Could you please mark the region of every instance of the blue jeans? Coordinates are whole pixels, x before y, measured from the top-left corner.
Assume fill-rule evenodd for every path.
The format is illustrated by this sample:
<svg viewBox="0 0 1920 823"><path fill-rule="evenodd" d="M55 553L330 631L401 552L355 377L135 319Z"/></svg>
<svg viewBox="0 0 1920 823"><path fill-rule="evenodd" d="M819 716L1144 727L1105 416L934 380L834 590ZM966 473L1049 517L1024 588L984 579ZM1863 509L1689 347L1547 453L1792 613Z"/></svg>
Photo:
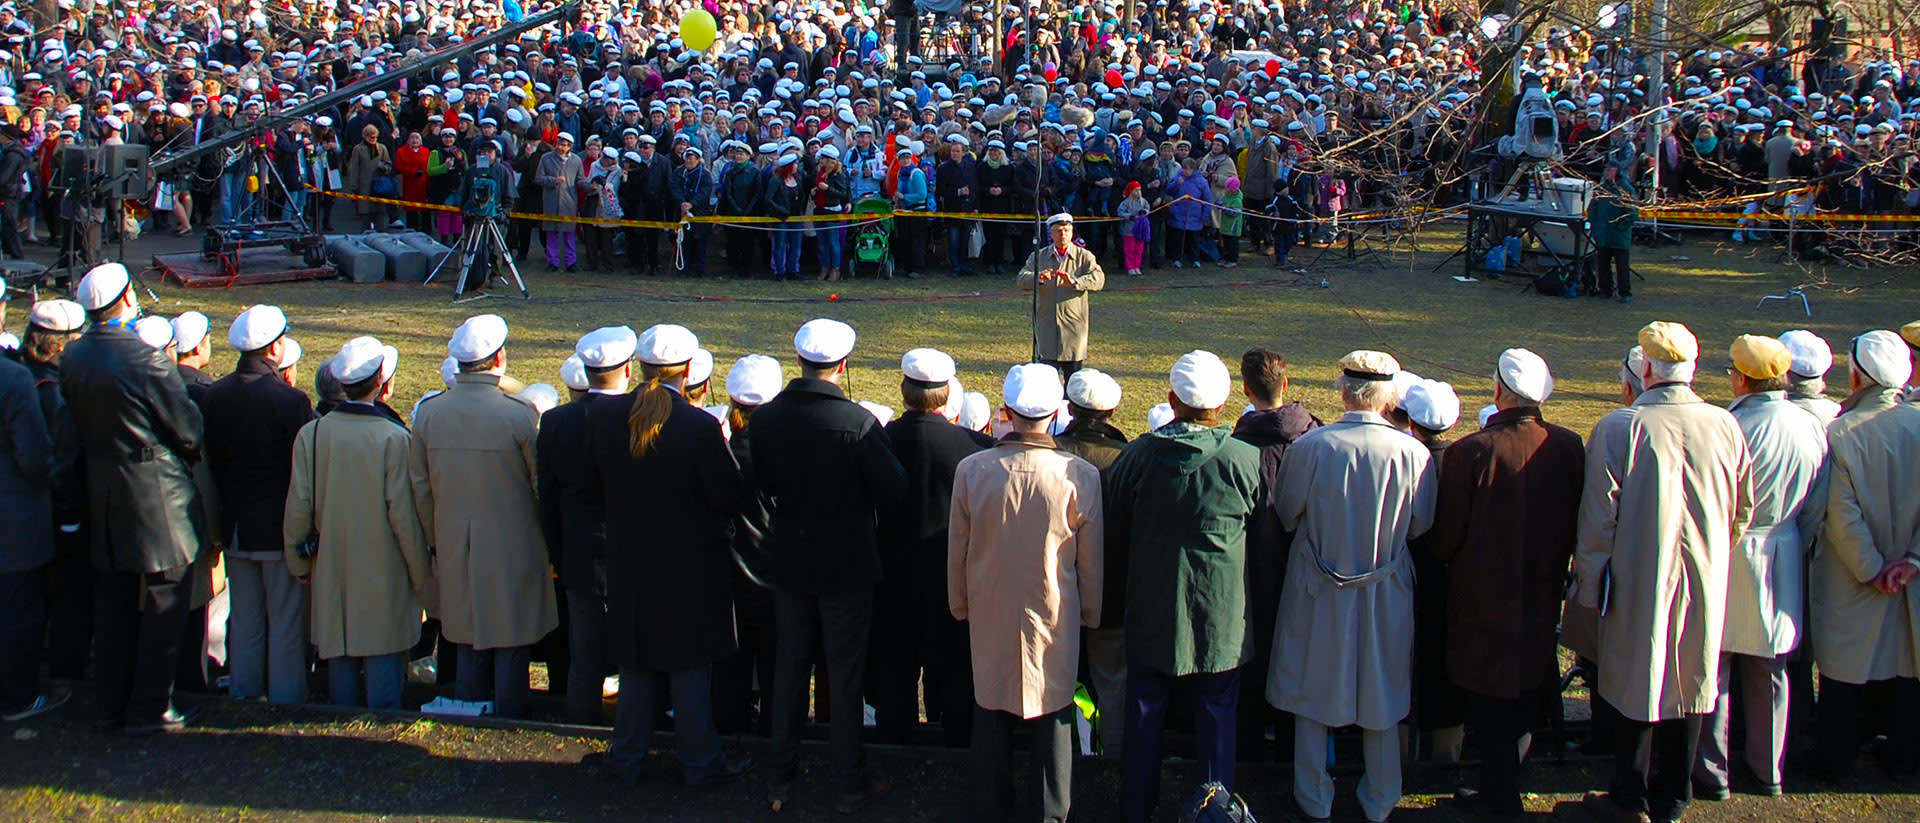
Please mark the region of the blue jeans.
<svg viewBox="0 0 1920 823"><path fill-rule="evenodd" d="M407 660L405 651L390 654L370 657L336 657L328 660L329 683L333 705L343 707L364 707L376 709L402 709L402 693L405 682Z"/></svg>
<svg viewBox="0 0 1920 823"><path fill-rule="evenodd" d="M290 221L305 213L308 194L303 188L289 187L286 193L286 201L283 205L282 219Z"/></svg>
<svg viewBox="0 0 1920 823"><path fill-rule="evenodd" d="M845 228L836 224L818 229L816 236L819 261L822 269L839 269L844 261Z"/></svg>
<svg viewBox="0 0 1920 823"><path fill-rule="evenodd" d="M972 263L966 254L969 250L971 225L969 221L948 220L948 231L950 260L953 275L968 275L972 273Z"/></svg>
<svg viewBox="0 0 1920 823"><path fill-rule="evenodd" d="M1236 760L1236 722L1239 691L1239 670L1176 677L1146 666L1129 663L1126 688L1127 704L1122 760L1122 810L1125 823L1148 823L1158 798L1161 767L1161 739L1172 690L1178 682L1191 687L1199 774L1196 782L1219 781L1232 791Z"/></svg>
<svg viewBox="0 0 1920 823"><path fill-rule="evenodd" d="M798 275L802 235L799 229L780 228L772 232L772 268L776 278Z"/></svg>
<svg viewBox="0 0 1920 823"><path fill-rule="evenodd" d="M666 674L674 716L677 752L689 780L697 780L708 775L723 763L722 744L713 720L711 693L711 666ZM608 759L616 773L627 779L638 779L651 741L658 701L657 673L622 663L620 667L621 692L616 711L615 725L608 749Z"/></svg>
<svg viewBox="0 0 1920 823"><path fill-rule="evenodd" d="M455 698L464 701L494 701L494 715L505 718L519 718L525 716L529 690L530 646L476 650L465 644L457 645L457 674Z"/></svg>
<svg viewBox="0 0 1920 823"><path fill-rule="evenodd" d="M220 222L224 224L234 222L237 216L245 211L252 197L246 187L247 176L243 173L224 172L220 180Z"/></svg>

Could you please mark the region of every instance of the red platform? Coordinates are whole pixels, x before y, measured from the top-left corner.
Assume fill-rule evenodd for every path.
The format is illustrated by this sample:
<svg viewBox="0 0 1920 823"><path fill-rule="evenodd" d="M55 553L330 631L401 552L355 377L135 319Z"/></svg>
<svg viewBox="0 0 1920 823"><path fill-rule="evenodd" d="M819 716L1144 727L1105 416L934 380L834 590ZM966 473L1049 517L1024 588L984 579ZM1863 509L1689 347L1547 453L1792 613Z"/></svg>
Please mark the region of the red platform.
<svg viewBox="0 0 1920 823"><path fill-rule="evenodd" d="M241 249L236 265L229 267L223 259L206 259L200 251L155 255L152 263L164 278L186 288L228 288L235 286L334 278L337 272L329 262L316 267L306 265L300 255L290 252L279 246L262 246Z"/></svg>

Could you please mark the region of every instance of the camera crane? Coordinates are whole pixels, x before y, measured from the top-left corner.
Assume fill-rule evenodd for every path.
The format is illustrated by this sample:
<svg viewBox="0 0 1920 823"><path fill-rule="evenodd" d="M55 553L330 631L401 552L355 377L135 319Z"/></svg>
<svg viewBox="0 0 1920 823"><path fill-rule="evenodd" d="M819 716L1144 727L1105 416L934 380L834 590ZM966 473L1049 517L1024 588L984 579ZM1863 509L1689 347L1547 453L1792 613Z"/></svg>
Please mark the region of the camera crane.
<svg viewBox="0 0 1920 823"><path fill-rule="evenodd" d="M575 24L579 20L580 0L570 0L562 5L449 47L406 62L391 71L362 79L298 105L270 113L192 146L162 151L150 159L147 172L156 180L185 170L209 156L239 148L266 132L334 108L361 95L387 88L436 64L456 60L513 39L523 33L552 23ZM208 259L221 259L230 273L237 273L239 245L282 244L291 252L301 255L311 265L317 265L324 256L324 241L297 213L292 220L232 224L209 229L202 246Z"/></svg>

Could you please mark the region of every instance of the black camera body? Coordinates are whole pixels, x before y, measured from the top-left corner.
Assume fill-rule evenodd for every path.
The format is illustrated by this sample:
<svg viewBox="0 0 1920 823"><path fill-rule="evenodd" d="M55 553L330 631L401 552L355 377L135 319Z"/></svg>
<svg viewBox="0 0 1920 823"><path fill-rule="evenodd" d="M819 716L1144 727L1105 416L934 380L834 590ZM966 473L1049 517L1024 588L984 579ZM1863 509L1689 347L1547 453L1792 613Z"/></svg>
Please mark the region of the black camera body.
<svg viewBox="0 0 1920 823"><path fill-rule="evenodd" d="M490 169L476 167L469 171L470 177L462 211L465 216L492 219L501 217L499 184L496 178L489 173Z"/></svg>

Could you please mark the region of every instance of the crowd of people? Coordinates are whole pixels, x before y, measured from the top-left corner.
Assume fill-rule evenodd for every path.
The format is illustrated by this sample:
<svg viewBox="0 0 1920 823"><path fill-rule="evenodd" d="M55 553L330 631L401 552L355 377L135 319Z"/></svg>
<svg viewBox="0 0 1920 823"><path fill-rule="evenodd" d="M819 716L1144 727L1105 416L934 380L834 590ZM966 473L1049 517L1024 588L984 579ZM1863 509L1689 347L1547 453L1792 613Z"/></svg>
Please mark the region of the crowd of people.
<svg viewBox="0 0 1920 823"><path fill-rule="evenodd" d="M1163 735L1170 722L1191 722L1200 776L1233 789L1237 762L1290 756L1295 800L1309 819L1328 818L1336 795L1324 753L1333 729L1359 727L1366 771L1356 791L1368 820L1386 820L1401 797L1402 726L1420 730L1415 756L1458 760L1470 729L1483 767L1458 802L1498 820L1519 815L1528 736L1560 713L1559 646L1573 651L1594 695L1591 747L1616 757L1610 789L1589 799L1607 819L1676 821L1695 797L1779 793L1787 778L1846 776L1872 737L1879 765L1903 779L1916 771L1920 497L1920 322L1848 340L1845 400L1827 397L1830 344L1805 330L1737 337L1725 351L1732 406L1710 406L1691 387L1714 356L1680 323L1648 323L1620 362L1621 405L1583 437L1548 420L1553 371L1539 354L1512 347L1487 366L1494 400L1471 424L1452 385L1415 376L1384 351L1356 350L1339 360L1339 410L1290 401L1287 359L1253 347L1233 366L1205 350L1175 358L1146 432L1129 435L1114 423L1127 399L1114 378L1086 366L1084 333L1062 331L1070 351L1008 369L997 403L959 384L951 354L913 347L900 356L898 393L851 400L844 380L856 330L827 317L800 326L791 353L746 355L725 368L681 325L595 328L558 369L566 393L507 377L510 327L499 315L472 316L451 333L438 390L401 417L392 403L399 353L373 336L354 337L327 358L304 357L281 310L257 304L227 323L232 372L214 380L216 324L203 315L146 316L125 267L109 262L88 272L72 297L32 304L17 354L0 362L0 491L15 519L0 544L0 711L10 722L59 708L72 690L42 680L92 681L96 727L142 737L188 726L174 688L208 689L208 595L226 590L226 691L233 699L304 702L320 662L330 702L403 709L409 661L438 645L453 697L510 718L529 715L529 663L543 642L563 649L547 686L569 722L603 723L603 676L617 671L621 688L603 771L638 781L661 707L670 704L684 781L726 783L753 768L720 735L770 736L764 786L775 809L790 801L804 721L829 725L833 807L852 814L885 787L862 758L862 739L908 742L924 717L950 746L971 746L974 820L1010 816L1013 730L1030 726L1044 820L1068 819L1077 719L1094 723L1084 745L1121 758L1123 819L1147 821L1159 804ZM1036 287L1090 286L1064 214L1034 259ZM303 359L314 373L314 396L299 387Z"/></svg>
<svg viewBox="0 0 1920 823"><path fill-rule="evenodd" d="M1524 74L1548 92L1565 152L1559 173L1598 178L1608 157L1622 163L1633 186L1685 204L1731 195L1783 192L1751 209L1908 213L1918 190L1910 137L1920 126L1920 61L1850 61L1780 43L1694 48L1665 60L1630 38L1556 18L1511 45L1442 3L1376 0L1319 2L989 3L914 29L900 54L892 9L864 3L585 2L578 26L548 25L450 62L424 57L550 8L549 2L473 6L441 1L295 4L76 0L44 21L0 5L0 228L6 255L39 234L91 266L103 232L176 230L300 214L325 232L406 225L451 240L463 229L460 207L463 176L488 146L509 169L510 247L523 260L539 250L549 268L832 279L849 274L847 225L831 220L867 201L910 214L895 225L918 242L898 244L904 272L1001 270L1034 244L1030 221L936 215L1072 213L1086 221L1085 243L1118 270L1236 263L1241 251L1285 259L1291 245L1337 237L1343 215L1462 201L1510 117L1501 88ZM266 119L243 143L171 172L131 213L70 190L57 159L65 146L146 145L162 157ZM301 118L278 115L346 85L390 73L392 82ZM714 44L696 52L679 36L678 19L703 5L718 18ZM1649 156L1645 138L1656 110L1676 110L1675 127ZM721 219L672 228L594 224L593 217L677 224L685 217ZM1666 70L1667 96L1653 101L1646 76ZM777 223L725 224L727 216L774 218ZM1733 237L1766 236L1758 217Z"/></svg>

